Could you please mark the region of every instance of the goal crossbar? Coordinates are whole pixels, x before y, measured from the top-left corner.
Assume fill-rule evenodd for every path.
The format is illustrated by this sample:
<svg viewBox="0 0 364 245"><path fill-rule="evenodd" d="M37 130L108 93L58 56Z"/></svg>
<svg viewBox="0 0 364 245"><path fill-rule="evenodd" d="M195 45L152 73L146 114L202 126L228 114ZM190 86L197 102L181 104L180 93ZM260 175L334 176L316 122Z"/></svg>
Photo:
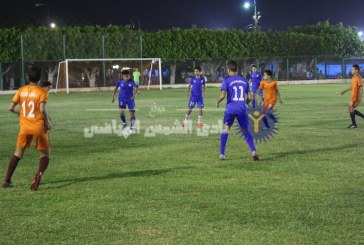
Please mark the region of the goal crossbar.
<svg viewBox="0 0 364 245"><path fill-rule="evenodd" d="M69 87L69 63L76 62L114 62L121 61L125 62L132 61L130 62L143 61L147 61L151 62L150 69L148 73L147 72L148 83L148 87L147 85L148 90L149 90L151 82L152 72L154 64L158 63L158 76L157 76L159 80L159 89L162 90L162 75L161 58L108 58L93 58L89 59L66 59L63 61L59 62L56 86L56 92L59 87L60 74L63 67L66 88L66 92L68 93L70 92Z"/></svg>

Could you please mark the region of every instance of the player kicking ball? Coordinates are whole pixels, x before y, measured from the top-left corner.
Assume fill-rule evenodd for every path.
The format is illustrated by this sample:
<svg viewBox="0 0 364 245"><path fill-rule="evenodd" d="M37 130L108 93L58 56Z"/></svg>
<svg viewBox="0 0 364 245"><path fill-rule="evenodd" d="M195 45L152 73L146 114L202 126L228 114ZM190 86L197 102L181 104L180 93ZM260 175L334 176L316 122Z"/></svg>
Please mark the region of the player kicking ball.
<svg viewBox="0 0 364 245"><path fill-rule="evenodd" d="M360 112L357 110L355 110L359 105L360 104L363 92L363 84L362 79L359 74L360 74L360 70L359 65L355 64L351 67L351 72L353 76L352 79L351 87L347 89L342 91L341 94L343 95L347 92L351 91L352 92L351 97L349 104L349 112L352 122L351 126L346 127L352 129L357 128L356 120L355 117L356 115L364 119L364 115Z"/></svg>
<svg viewBox="0 0 364 245"><path fill-rule="evenodd" d="M253 97L249 87L249 83L247 79L237 74L238 64L234 61L230 61L228 64L228 77L223 80L221 88L221 93L218 99L217 104L218 108L220 103L227 97L227 101L226 106L224 117L224 128L221 134L220 141L220 160L225 160L226 158L225 153L227 141L230 129L233 124L236 118L242 131L245 139L251 151L251 155L254 162L259 160L253 138L248 129L248 114L246 106L246 96L247 94L250 101Z"/></svg>
<svg viewBox="0 0 364 245"><path fill-rule="evenodd" d="M206 83L205 79L202 75L202 70L200 66L196 66L194 70L195 77L191 78L190 83L188 86L187 91L187 97L190 96L190 99L188 105L188 109L183 125L184 127L188 125L190 117L192 110L196 105L197 103L198 109L198 122L197 126L199 127L203 127L202 119L204 104L204 97L206 97L206 88L205 83ZM192 90L191 92L191 88L192 86Z"/></svg>
<svg viewBox="0 0 364 245"><path fill-rule="evenodd" d="M115 99L115 95L118 89L120 88L118 100L119 104L119 110L120 116L122 123L121 128L122 130L126 128L127 124L125 114L125 110L127 106L130 113L131 128L130 126L130 128L132 131L136 129L134 128L136 119L135 116L135 98L137 91L137 86L135 82L130 78L130 74L128 70L124 70L121 74L122 74L122 79L118 81L118 82L114 90L114 92L112 98L112 103L114 103Z"/></svg>
<svg viewBox="0 0 364 245"><path fill-rule="evenodd" d="M264 91L265 98L263 103L262 106L262 113L266 116L262 119L265 125L266 129L270 129L270 126L268 122L267 117L271 118L276 124L277 120L273 114L275 103L276 105L277 97L278 97L281 104L283 103L281 97L278 87L277 81L273 80L272 78L273 74L271 70L265 70L263 77L263 80L260 85L258 90L254 93L253 97L255 98L257 94L258 94L262 91Z"/></svg>

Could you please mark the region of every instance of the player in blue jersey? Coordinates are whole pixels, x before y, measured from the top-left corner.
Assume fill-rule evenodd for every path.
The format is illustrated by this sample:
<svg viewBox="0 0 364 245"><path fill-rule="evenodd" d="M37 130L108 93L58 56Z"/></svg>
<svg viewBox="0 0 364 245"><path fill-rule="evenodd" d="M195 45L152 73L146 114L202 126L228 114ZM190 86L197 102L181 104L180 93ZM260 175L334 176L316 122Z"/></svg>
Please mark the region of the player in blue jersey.
<svg viewBox="0 0 364 245"><path fill-rule="evenodd" d="M224 117L224 129L221 134L220 141L220 160L226 160L225 152L229 131L234 122L236 118L242 131L244 135L246 141L251 151L251 155L254 161L259 160L254 143L252 136L248 130L248 114L246 106L246 96L247 94L250 101L253 97L250 91L249 84L248 80L237 73L238 65L236 61L230 61L228 64L228 77L223 80L221 88L221 93L218 99L217 104L218 108L220 103L227 97L227 101L226 106Z"/></svg>
<svg viewBox="0 0 364 245"><path fill-rule="evenodd" d="M202 117L204 105L204 97L206 97L206 88L205 83L206 83L205 79L202 75L202 70L200 66L198 66L194 68L195 77L191 78L190 83L188 86L187 93L187 97L190 96L190 99L188 105L188 110L184 121L183 126L186 126L188 124L192 110L196 105L197 103L198 111L198 127L202 127L203 125L202 121Z"/></svg>
<svg viewBox="0 0 364 245"><path fill-rule="evenodd" d="M256 65L252 65L251 70L252 71L248 73L247 78L252 87L252 93L254 94L259 89L261 81L262 81L262 76L257 70L257 69ZM252 101L252 105L254 109L256 105L256 101L255 96ZM265 101L264 100L262 91L260 91L259 95L261 98L261 102Z"/></svg>
<svg viewBox="0 0 364 245"><path fill-rule="evenodd" d="M118 81L118 82L114 90L114 92L112 98L112 103L114 103L115 99L115 95L119 87L120 89L118 101L119 103L119 108L120 116L122 123L122 129L126 128L127 124L125 116L125 110L127 106L130 113L131 119L131 125L130 129L134 131L135 119L135 98L137 91L138 86L137 85L131 78L130 80L130 74L128 70L124 70L123 72L122 70L122 79Z"/></svg>

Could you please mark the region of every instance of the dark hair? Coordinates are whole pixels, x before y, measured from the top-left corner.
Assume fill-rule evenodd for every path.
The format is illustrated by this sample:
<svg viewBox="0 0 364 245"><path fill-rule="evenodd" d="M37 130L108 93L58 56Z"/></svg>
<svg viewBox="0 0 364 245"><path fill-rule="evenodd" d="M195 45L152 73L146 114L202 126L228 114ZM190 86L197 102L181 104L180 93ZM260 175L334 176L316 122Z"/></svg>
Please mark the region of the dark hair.
<svg viewBox="0 0 364 245"><path fill-rule="evenodd" d="M229 61L228 64L228 69L234 72L237 72L238 68L238 63L235 61Z"/></svg>
<svg viewBox="0 0 364 245"><path fill-rule="evenodd" d="M251 67L252 68L257 68L257 66L253 64Z"/></svg>
<svg viewBox="0 0 364 245"><path fill-rule="evenodd" d="M264 73L265 73L269 76L272 77L273 76L273 72L270 70L265 70Z"/></svg>
<svg viewBox="0 0 364 245"><path fill-rule="evenodd" d="M201 73L202 70L200 66L197 66L193 69L200 71Z"/></svg>
<svg viewBox="0 0 364 245"><path fill-rule="evenodd" d="M124 70L120 73L123 75L129 75L129 70Z"/></svg>
<svg viewBox="0 0 364 245"><path fill-rule="evenodd" d="M41 77L41 70L40 68L36 66L32 66L29 70L27 74L28 76L29 81L33 83L38 83L36 82L40 81Z"/></svg>
<svg viewBox="0 0 364 245"><path fill-rule="evenodd" d="M52 85L51 82L47 81L41 81L39 84L40 87L48 87Z"/></svg>
<svg viewBox="0 0 364 245"><path fill-rule="evenodd" d="M352 64L352 67L359 71L360 71L360 68L358 64L354 64L353 66Z"/></svg>

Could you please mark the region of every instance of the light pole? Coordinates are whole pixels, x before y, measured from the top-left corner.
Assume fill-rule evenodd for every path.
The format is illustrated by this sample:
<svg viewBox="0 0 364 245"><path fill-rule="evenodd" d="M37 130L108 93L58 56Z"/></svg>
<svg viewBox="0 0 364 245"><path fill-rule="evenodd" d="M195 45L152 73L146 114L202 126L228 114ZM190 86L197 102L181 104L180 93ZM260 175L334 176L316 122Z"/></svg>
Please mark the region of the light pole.
<svg viewBox="0 0 364 245"><path fill-rule="evenodd" d="M260 12L257 12L257 7L256 0L252 0L254 1L252 3L247 1L247 2L244 3L243 6L245 9L250 9L250 8L253 4L254 9L254 13L253 17L254 23L254 28L255 30L259 29L259 21L261 17L261 16Z"/></svg>

